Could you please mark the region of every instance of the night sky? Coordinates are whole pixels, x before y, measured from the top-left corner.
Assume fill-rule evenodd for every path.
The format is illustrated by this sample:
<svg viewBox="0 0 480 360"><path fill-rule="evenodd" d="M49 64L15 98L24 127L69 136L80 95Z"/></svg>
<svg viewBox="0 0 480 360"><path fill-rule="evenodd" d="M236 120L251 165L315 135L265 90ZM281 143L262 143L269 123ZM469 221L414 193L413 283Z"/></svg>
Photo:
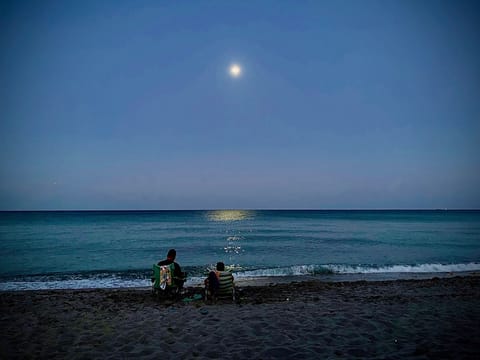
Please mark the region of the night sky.
<svg viewBox="0 0 480 360"><path fill-rule="evenodd" d="M471 1L258 1L13 1L0 4L0 210L81 209L203 209L222 208L275 209L480 208L480 3ZM229 67L238 63L242 71L239 77L230 76Z"/></svg>

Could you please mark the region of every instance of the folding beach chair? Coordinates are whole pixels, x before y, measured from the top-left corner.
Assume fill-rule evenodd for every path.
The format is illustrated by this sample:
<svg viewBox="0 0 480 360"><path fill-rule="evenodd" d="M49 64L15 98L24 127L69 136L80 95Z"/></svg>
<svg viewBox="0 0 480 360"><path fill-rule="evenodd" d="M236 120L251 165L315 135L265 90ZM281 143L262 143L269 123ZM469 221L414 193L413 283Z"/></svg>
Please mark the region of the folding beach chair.
<svg viewBox="0 0 480 360"><path fill-rule="evenodd" d="M169 265L162 265L160 266L156 264L153 265L152 290L153 294L158 296L165 297L169 296L172 297L177 297L180 293L179 280L183 283L186 279L186 277L182 278L179 278L174 275L174 265L173 263Z"/></svg>
<svg viewBox="0 0 480 360"><path fill-rule="evenodd" d="M217 286L213 287L207 282L205 289L205 300L212 300L215 302L219 299L226 300L230 300L235 301L235 289L233 276L231 272L227 271L215 271L218 282Z"/></svg>

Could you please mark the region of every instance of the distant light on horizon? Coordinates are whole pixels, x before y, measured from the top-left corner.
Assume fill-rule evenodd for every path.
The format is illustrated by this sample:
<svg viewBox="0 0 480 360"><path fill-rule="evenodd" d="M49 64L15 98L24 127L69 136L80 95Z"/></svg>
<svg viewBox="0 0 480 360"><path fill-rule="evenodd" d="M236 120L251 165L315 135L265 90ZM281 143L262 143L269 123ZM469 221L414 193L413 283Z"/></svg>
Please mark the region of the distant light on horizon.
<svg viewBox="0 0 480 360"><path fill-rule="evenodd" d="M236 78L240 76L242 71L241 67L237 64L232 64L229 69L229 72L232 77Z"/></svg>

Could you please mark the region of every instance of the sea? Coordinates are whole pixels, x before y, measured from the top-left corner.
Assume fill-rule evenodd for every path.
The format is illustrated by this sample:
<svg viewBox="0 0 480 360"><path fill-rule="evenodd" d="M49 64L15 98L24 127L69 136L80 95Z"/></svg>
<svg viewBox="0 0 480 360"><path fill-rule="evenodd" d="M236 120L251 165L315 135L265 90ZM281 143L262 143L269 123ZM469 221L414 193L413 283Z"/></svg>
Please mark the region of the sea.
<svg viewBox="0 0 480 360"><path fill-rule="evenodd" d="M198 285L219 260L224 262L238 280L269 278L286 279L318 278L328 281L402 279L480 272L480 210L374 210L201 210L195 211L36 211L0 212L0 290L16 290L147 287L151 285L152 265L165 258L169 249L174 248L177 252L177 261L188 274L188 285Z"/></svg>

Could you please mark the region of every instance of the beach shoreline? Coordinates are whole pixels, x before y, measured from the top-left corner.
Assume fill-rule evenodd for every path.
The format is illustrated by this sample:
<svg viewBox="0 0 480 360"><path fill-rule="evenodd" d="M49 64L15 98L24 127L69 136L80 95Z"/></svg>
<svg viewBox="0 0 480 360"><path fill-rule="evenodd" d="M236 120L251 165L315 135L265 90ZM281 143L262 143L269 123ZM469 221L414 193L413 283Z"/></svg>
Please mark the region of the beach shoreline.
<svg viewBox="0 0 480 360"><path fill-rule="evenodd" d="M421 280L330 282L314 280L249 285L237 284L237 300L208 305L202 300L186 302L154 299L149 289L97 289L17 291L0 292L0 325L3 335L0 340L0 358L146 358L197 358L268 359L293 357L306 358L411 358L419 359L438 358L477 358L480 354L480 276L456 276ZM186 297L202 292L201 287L188 287Z"/></svg>

